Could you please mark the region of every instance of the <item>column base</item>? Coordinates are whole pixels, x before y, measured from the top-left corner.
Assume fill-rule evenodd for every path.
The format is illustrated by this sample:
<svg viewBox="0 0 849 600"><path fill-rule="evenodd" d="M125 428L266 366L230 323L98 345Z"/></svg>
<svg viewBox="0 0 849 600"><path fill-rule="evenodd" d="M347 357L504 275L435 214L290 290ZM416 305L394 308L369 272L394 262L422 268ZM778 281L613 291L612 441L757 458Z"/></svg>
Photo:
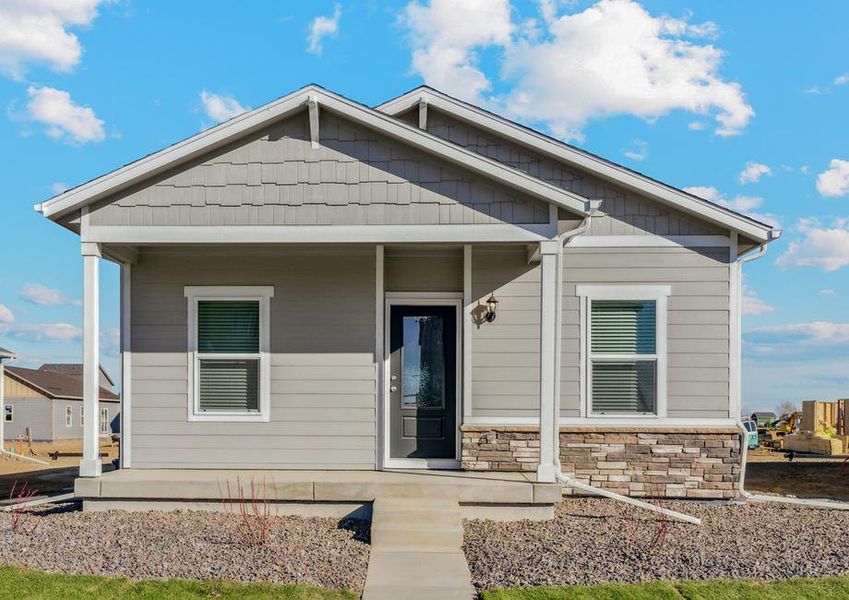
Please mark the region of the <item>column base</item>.
<svg viewBox="0 0 849 600"><path fill-rule="evenodd" d="M100 477L102 473L102 467L100 459L82 459L80 462L80 468L79 473L80 477Z"/></svg>
<svg viewBox="0 0 849 600"><path fill-rule="evenodd" d="M543 483L552 483L556 481L557 469L556 465L552 464L539 464L537 468L537 481Z"/></svg>

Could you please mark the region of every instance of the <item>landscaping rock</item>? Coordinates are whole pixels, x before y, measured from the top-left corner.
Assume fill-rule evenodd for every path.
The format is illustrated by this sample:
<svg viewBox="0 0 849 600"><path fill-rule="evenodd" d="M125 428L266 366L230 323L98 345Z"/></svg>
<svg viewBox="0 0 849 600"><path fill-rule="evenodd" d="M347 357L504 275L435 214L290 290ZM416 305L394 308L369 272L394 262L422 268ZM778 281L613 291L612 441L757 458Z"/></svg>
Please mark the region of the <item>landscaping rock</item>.
<svg viewBox="0 0 849 600"><path fill-rule="evenodd" d="M565 500L557 509L555 519L548 521L500 522L474 520L465 522L465 550L475 586L482 588L546 585L592 584L606 582L630 583L657 580L697 580L721 578L774 579L836 575L849 573L849 554L840 542L844 531L849 530L849 511L829 511L774 504L729 504L664 501L657 504L701 518L703 522L701 527L670 521L662 522L657 514L610 500L583 498Z"/></svg>
<svg viewBox="0 0 849 600"><path fill-rule="evenodd" d="M219 579L242 581L267 581L277 583L301 583L331 588L363 589L369 553L369 525L366 521L292 517L274 517L265 544L255 546L244 543L236 532L240 517L227 514L185 511L177 512L86 512L57 508L44 508L36 510L28 526L38 523L32 534L11 533L11 514L0 512L0 563L54 572L121 576L135 579L158 578Z"/></svg>

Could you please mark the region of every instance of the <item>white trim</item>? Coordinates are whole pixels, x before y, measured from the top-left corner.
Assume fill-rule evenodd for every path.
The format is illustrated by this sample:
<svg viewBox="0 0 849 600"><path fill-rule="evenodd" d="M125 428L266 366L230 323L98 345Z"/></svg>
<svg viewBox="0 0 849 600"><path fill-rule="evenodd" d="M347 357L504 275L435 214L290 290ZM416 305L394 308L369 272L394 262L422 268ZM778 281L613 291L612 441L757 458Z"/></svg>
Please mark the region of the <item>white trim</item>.
<svg viewBox="0 0 849 600"><path fill-rule="evenodd" d="M418 103L418 127L423 130L427 130L427 101L423 99Z"/></svg>
<svg viewBox="0 0 849 600"><path fill-rule="evenodd" d="M274 286L184 286L184 293L188 303L188 345L187 360L189 365L187 415L188 422L208 421L217 422L270 422L270 300L274 295ZM198 366L201 356L197 350L197 307L200 300L254 300L258 302L260 326L259 339L259 352L255 354L221 354L219 358L246 358L259 360L259 408L257 412L244 413L222 412L201 412L198 407L199 397L199 371Z"/></svg>
<svg viewBox="0 0 849 600"><path fill-rule="evenodd" d="M463 292L462 333L463 337L462 350L462 385L457 387L463 389L460 398L462 402L464 420L472 414L473 409L472 400L473 396L472 389L472 329L470 325L475 307L472 295L472 258L473 246L466 244L463 248Z"/></svg>
<svg viewBox="0 0 849 600"><path fill-rule="evenodd" d="M110 425L109 412L108 407L101 407L100 410L99 426L100 436L108 436L111 432ZM106 418L104 419L104 414L105 412Z"/></svg>
<svg viewBox="0 0 849 600"><path fill-rule="evenodd" d="M581 415L605 421L625 418L638 420L654 420L665 419L667 412L667 308L668 298L671 294L671 286L667 285L576 285L576 295L582 299L580 320L584 323L581 333L581 341L583 370L581 375L584 379L585 400L581 407ZM655 311L656 343L655 354L647 355L619 355L607 354L600 358L594 358L590 349L591 339L591 327L589 321L591 317L591 303L595 300L631 300L652 301L656 302ZM592 368L593 360L654 360L656 365L656 391L655 414L641 415L593 414L592 409Z"/></svg>
<svg viewBox="0 0 849 600"><path fill-rule="evenodd" d="M556 327L557 293L557 274L559 249L561 245L559 241L540 242L540 366L539 373L540 447L539 462L537 470L537 480L543 482L554 482L559 470L554 452L557 434L555 430L555 411L559 411L559 403L556 397L556 379L560 376L555 371L556 338L559 334Z"/></svg>
<svg viewBox="0 0 849 600"><path fill-rule="evenodd" d="M462 348L463 332L465 325L463 315L463 294L454 292L385 292L384 325L383 379L382 386L384 399L381 415L383 423L381 444L383 455L381 469L398 468L417 468L424 469L435 468L448 469L459 468L460 464L462 435L460 429L463 418L462 377L463 373ZM455 310L455 363L455 459L416 459L391 457L391 436L390 403L386 399L390 398L389 388L390 384L389 379L391 354L385 350L390 347L390 328L391 306L398 305L453 306Z"/></svg>
<svg viewBox="0 0 849 600"><path fill-rule="evenodd" d="M84 428L84 405L80 404L80 426Z"/></svg>
<svg viewBox="0 0 849 600"><path fill-rule="evenodd" d="M756 240L767 241L772 228L733 211L713 204L677 189L558 141L489 112L451 97L426 86L422 86L380 105L375 109L394 116L411 108L414 103L423 100L437 109L517 143L527 146L547 156L588 171L603 179L614 182L662 203L706 219L717 224L734 229Z"/></svg>
<svg viewBox="0 0 849 600"><path fill-rule="evenodd" d="M83 258L83 337L83 404L86 416L83 431L83 455L80 461L80 477L99 477L103 471L99 453L99 434L97 428L100 388L99 336L100 312L99 277L100 244L81 242L81 251Z"/></svg>
<svg viewBox="0 0 849 600"><path fill-rule="evenodd" d="M434 155L534 197L557 204L580 214L585 214L587 199L577 194L531 176L523 172L449 142L408 124L314 85L309 85L284 97L232 119L167 148L63 193L36 206L46 217L55 218L105 197L224 145L237 138L258 130L275 120L303 110L309 99L314 98L325 109L421 150Z"/></svg>
<svg viewBox="0 0 849 600"><path fill-rule="evenodd" d="M730 242L728 236L718 235L672 235L668 236L646 235L612 236L582 236L572 239L569 245L575 247L592 247L596 248L617 247L638 247L642 248L655 247L682 247L693 248L716 247L728 247Z"/></svg>
<svg viewBox="0 0 849 600"><path fill-rule="evenodd" d="M308 110L310 134L311 149L319 149L320 131L319 126L319 105L317 96L313 95L310 95L307 102L308 106Z"/></svg>
<svg viewBox="0 0 849 600"><path fill-rule="evenodd" d="M742 329L741 310L742 299L741 294L741 267L738 261L738 237L736 233L732 233L729 251L729 407L729 418L739 418L742 412L741 391L741 333Z"/></svg>
<svg viewBox="0 0 849 600"><path fill-rule="evenodd" d="M120 449L120 468L130 468L132 464L132 446L131 442L132 416L132 379L131 322L131 286L132 268L130 264L122 264L120 268L121 290L121 317L120 321L121 331L121 384Z"/></svg>
<svg viewBox="0 0 849 600"><path fill-rule="evenodd" d="M547 239L550 227L548 223L540 224L481 224L429 225L235 225L213 226L138 226L113 225L89 227L81 238L87 242L136 244L173 244L196 243L218 244L327 243L337 244L341 242L379 244L406 243L538 242Z"/></svg>
<svg viewBox="0 0 849 600"><path fill-rule="evenodd" d="M384 280L385 273L384 250L383 245L377 245L375 249L375 362L376 415L375 448L376 453L375 462L375 468L380 469L384 461L383 444L381 443L384 421L383 414L385 398L384 389Z"/></svg>

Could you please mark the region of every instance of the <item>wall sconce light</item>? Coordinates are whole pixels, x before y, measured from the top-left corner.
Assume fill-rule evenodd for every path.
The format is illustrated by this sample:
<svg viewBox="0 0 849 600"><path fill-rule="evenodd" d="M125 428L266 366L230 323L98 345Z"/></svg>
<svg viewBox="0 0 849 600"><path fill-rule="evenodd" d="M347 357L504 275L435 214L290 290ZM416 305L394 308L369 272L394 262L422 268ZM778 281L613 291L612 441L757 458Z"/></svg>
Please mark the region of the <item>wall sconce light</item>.
<svg viewBox="0 0 849 600"><path fill-rule="evenodd" d="M495 297L492 293L486 301L487 306L487 310L484 316L484 320L489 323L495 322L496 316L497 306L499 301Z"/></svg>

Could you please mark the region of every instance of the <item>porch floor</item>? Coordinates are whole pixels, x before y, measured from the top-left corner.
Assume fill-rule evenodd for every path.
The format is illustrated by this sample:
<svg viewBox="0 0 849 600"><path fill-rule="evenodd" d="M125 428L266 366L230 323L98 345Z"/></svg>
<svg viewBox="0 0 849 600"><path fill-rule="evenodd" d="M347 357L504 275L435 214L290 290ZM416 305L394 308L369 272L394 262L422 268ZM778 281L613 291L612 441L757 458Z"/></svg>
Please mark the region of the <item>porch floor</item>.
<svg viewBox="0 0 849 600"><path fill-rule="evenodd" d="M393 470L389 471L279 470L243 470L124 469L105 474L96 478L78 478L75 482L75 495L85 501L156 500L166 502L201 502L220 501L227 492L228 481L234 498L238 496L237 479L244 487L252 481L265 484L267 497L281 503L370 503L380 497L441 497L456 498L461 504L480 505L552 505L560 500L561 490L558 484L537 482L535 473L497 473L493 472Z"/></svg>

